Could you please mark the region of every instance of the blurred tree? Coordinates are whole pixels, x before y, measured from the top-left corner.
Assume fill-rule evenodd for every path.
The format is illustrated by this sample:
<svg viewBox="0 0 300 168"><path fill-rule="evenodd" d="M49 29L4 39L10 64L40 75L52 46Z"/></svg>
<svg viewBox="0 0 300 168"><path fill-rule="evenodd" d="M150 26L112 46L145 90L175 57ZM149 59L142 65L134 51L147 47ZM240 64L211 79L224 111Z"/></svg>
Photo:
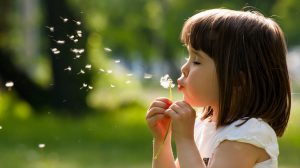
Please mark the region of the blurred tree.
<svg viewBox="0 0 300 168"><path fill-rule="evenodd" d="M13 81L15 84L14 89L19 95L21 97L30 103L36 109L36 112L45 112L44 108L51 107L56 109L52 112L62 114L69 113L74 116L83 114L88 108L86 101L87 92L79 89L83 82L89 83L91 74L89 73L79 77L73 74L64 73L64 69L68 66L72 67L73 71L78 72L80 71L80 67L83 68L86 63L86 57L82 57L78 62L74 63L74 53L69 52L71 48L78 48L87 42L85 36L81 37L77 43L75 43L68 39L67 34L75 34L76 29L86 33L85 28L77 24L73 20L78 21L80 16L75 16L71 11L66 1L54 0L47 0L42 1L45 8L45 23L48 25L58 26L50 36L54 38L48 38L51 47L59 48L60 52L59 56L53 54L49 47L45 47L51 60L52 73L53 83L47 89L40 86L21 69L17 66L13 60L15 53L7 48L4 41L1 41L0 56L0 76L3 81ZM10 18L6 15L12 10L13 1L3 0L1 3L1 11L3 14L3 18L7 19ZM5 35L8 31L9 27L8 20L0 22L0 34L5 37ZM68 17L69 21L67 24L63 24L62 16ZM65 44L58 46L57 41L56 40L65 40Z"/></svg>

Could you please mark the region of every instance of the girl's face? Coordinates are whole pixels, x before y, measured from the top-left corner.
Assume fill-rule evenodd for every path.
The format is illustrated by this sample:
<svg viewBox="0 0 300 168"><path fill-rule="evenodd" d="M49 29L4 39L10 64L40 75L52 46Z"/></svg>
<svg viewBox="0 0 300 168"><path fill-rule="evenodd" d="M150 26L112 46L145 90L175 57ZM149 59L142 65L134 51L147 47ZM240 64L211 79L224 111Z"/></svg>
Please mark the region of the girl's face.
<svg viewBox="0 0 300 168"><path fill-rule="evenodd" d="M207 54L202 51L197 51L190 47L187 47L189 53L189 57L186 63L181 67L182 76L178 80L178 89L183 92L184 100L185 101L193 106L199 107L208 106L213 106L218 107L219 95L218 83L216 69L214 61Z"/></svg>

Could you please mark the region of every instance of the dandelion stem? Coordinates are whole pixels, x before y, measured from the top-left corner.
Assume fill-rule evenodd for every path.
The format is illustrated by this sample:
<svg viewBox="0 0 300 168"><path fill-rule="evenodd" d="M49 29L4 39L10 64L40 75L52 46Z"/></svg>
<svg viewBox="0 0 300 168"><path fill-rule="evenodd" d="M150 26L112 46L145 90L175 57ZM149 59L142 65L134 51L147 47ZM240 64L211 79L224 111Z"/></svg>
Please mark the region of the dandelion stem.
<svg viewBox="0 0 300 168"><path fill-rule="evenodd" d="M170 128L171 124L171 119L170 122L169 122L167 127L166 134L164 136L162 144L160 145L158 150L154 157L154 159L155 161L158 157L162 148L164 145L166 140L169 133ZM169 89L169 99L172 100L173 98L172 92L172 88L170 84Z"/></svg>

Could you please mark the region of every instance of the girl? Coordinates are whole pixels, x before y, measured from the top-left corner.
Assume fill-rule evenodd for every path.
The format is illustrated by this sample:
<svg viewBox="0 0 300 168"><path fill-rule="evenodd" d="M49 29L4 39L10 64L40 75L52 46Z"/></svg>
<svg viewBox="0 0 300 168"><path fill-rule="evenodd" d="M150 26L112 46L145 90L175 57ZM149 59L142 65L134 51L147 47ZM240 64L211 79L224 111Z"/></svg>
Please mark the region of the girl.
<svg viewBox="0 0 300 168"><path fill-rule="evenodd" d="M178 80L178 88L183 94L183 101L172 102L166 98L158 98L150 105L146 119L154 138L154 155L162 145L157 158L153 160L153 168L202 168L206 167L215 168L276 168L278 164L278 156L279 152L277 138L283 135L288 122L291 104L291 94L286 61L287 51L283 33L278 25L272 19L267 18L256 12L235 11L226 9L214 9L201 12L188 19L183 26L181 37L182 41L186 46L189 53L189 59L181 68L182 75ZM178 159L174 160L171 144L171 134L168 135L163 145L164 137L167 131L169 122L171 122L170 132L175 141ZM196 117L196 111L191 107L204 107L201 117Z"/></svg>

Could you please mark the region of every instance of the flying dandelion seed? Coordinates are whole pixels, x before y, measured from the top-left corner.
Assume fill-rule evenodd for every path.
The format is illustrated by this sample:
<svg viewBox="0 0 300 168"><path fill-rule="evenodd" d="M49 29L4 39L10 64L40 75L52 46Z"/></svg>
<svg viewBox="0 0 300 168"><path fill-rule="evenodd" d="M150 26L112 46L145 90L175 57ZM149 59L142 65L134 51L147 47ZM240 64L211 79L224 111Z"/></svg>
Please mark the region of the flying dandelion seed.
<svg viewBox="0 0 300 168"><path fill-rule="evenodd" d="M85 68L90 70L92 67L92 65L91 64L87 64L85 67Z"/></svg>
<svg viewBox="0 0 300 168"><path fill-rule="evenodd" d="M46 145L44 144L38 144L38 147L41 149L46 147Z"/></svg>
<svg viewBox="0 0 300 168"><path fill-rule="evenodd" d="M110 74L114 71L111 70L107 70L107 73Z"/></svg>
<svg viewBox="0 0 300 168"><path fill-rule="evenodd" d="M111 88L115 88L116 86L112 84L110 86Z"/></svg>
<svg viewBox="0 0 300 168"><path fill-rule="evenodd" d="M63 40L57 40L56 43L59 44L65 44L65 41Z"/></svg>
<svg viewBox="0 0 300 168"><path fill-rule="evenodd" d="M73 48L75 49L71 49L71 53L72 52L76 54L80 54L84 53L85 50L83 49L79 49Z"/></svg>
<svg viewBox="0 0 300 168"><path fill-rule="evenodd" d="M128 80L124 83L129 84L132 82L129 80Z"/></svg>
<svg viewBox="0 0 300 168"><path fill-rule="evenodd" d="M128 76L132 76L134 75L130 73L128 74L126 75Z"/></svg>
<svg viewBox="0 0 300 168"><path fill-rule="evenodd" d="M2 128L2 126L0 126L0 131Z"/></svg>
<svg viewBox="0 0 300 168"><path fill-rule="evenodd" d="M11 88L14 86L14 82L10 81L9 81L5 83L5 86L10 89Z"/></svg>
<svg viewBox="0 0 300 168"><path fill-rule="evenodd" d="M53 50L53 54L58 55L56 54L60 54L60 51L58 50L54 51Z"/></svg>
<svg viewBox="0 0 300 168"><path fill-rule="evenodd" d="M68 67L63 70L67 71L71 71L72 69L69 65Z"/></svg>
<svg viewBox="0 0 300 168"><path fill-rule="evenodd" d="M115 59L115 63L120 63L120 60L118 58L116 61Z"/></svg>
<svg viewBox="0 0 300 168"><path fill-rule="evenodd" d="M48 28L50 32L54 32L54 27L45 26L47 27L45 28Z"/></svg>
<svg viewBox="0 0 300 168"><path fill-rule="evenodd" d="M105 70L101 68L100 67L99 71L104 72L105 72Z"/></svg>
<svg viewBox="0 0 300 168"><path fill-rule="evenodd" d="M80 72L77 73L77 75L81 74L85 74L85 70L84 72L81 68Z"/></svg>
<svg viewBox="0 0 300 168"><path fill-rule="evenodd" d="M78 37L82 37L82 31L81 30L77 30L76 32Z"/></svg>
<svg viewBox="0 0 300 168"><path fill-rule="evenodd" d="M94 88L92 86L88 86L88 89L92 90Z"/></svg>
<svg viewBox="0 0 300 168"><path fill-rule="evenodd" d="M105 48L103 49L107 52L111 52L113 51L109 48Z"/></svg>
<svg viewBox="0 0 300 168"><path fill-rule="evenodd" d="M73 20L77 25L81 25L81 22L79 21Z"/></svg>
<svg viewBox="0 0 300 168"><path fill-rule="evenodd" d="M78 42L78 39L75 39L73 40L75 44L76 43Z"/></svg>
<svg viewBox="0 0 300 168"><path fill-rule="evenodd" d="M64 18L60 16L60 18L64 21L62 22L66 22L64 23L68 22L68 18Z"/></svg>
<svg viewBox="0 0 300 168"><path fill-rule="evenodd" d="M70 40L73 40L75 36L73 35L67 35L67 38L68 36Z"/></svg>
<svg viewBox="0 0 300 168"><path fill-rule="evenodd" d="M82 55L77 55L73 58L75 59L79 59L81 56Z"/></svg>
<svg viewBox="0 0 300 168"><path fill-rule="evenodd" d="M85 83L83 83L82 87L81 86L80 90L83 88L86 88L88 85Z"/></svg>
<svg viewBox="0 0 300 168"><path fill-rule="evenodd" d="M154 76L151 74L145 73L144 76L145 79L150 79Z"/></svg>

